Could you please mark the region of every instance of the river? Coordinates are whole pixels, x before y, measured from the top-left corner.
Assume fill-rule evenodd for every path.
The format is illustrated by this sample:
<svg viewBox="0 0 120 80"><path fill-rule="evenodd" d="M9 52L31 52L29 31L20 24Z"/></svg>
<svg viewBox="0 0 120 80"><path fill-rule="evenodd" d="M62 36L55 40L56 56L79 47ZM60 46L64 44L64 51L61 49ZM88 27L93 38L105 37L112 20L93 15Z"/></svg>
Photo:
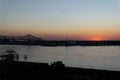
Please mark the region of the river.
<svg viewBox="0 0 120 80"><path fill-rule="evenodd" d="M23 61L24 61L24 55L27 55L27 61L32 62L45 62L50 64L51 63L54 61L62 61L66 66L75 67L87 68L98 69L111 70L115 70L120 71L120 46L85 46L87 47L80 46L76 46L66 47L62 46L56 47L50 47L34 46L17 45L11 45L13 46L7 45L0 45L0 53L2 53L11 47L18 53L19 53L20 57L20 60Z"/></svg>

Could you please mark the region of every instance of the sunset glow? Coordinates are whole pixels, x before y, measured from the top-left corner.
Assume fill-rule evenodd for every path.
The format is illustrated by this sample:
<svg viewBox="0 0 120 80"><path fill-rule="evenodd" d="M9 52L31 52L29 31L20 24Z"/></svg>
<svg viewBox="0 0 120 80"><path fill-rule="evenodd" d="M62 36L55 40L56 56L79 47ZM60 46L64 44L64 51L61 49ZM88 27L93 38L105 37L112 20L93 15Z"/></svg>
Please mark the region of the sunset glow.
<svg viewBox="0 0 120 80"><path fill-rule="evenodd" d="M99 37L95 37L90 40L97 41L101 41L105 39Z"/></svg>
<svg viewBox="0 0 120 80"><path fill-rule="evenodd" d="M53 40L60 39L62 40L66 38L64 37L70 37L70 39L76 40L96 40L94 41L103 40L105 39L101 38L102 37L103 37L108 40L120 40L120 1L118 0L0 0L0 3L2 3L0 6L0 23L0 35L10 35L8 34L17 35L21 35L30 34L46 39L51 39ZM91 37L91 36L96 36L92 38Z"/></svg>

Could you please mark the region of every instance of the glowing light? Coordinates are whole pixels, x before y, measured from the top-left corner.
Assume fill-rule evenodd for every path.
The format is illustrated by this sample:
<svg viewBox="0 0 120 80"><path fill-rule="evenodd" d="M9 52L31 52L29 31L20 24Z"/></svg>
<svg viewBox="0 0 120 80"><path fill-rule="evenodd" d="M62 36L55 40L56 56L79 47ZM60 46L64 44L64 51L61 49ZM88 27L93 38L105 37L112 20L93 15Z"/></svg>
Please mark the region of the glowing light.
<svg viewBox="0 0 120 80"><path fill-rule="evenodd" d="M103 40L103 39L99 37L95 37L90 40L99 41Z"/></svg>

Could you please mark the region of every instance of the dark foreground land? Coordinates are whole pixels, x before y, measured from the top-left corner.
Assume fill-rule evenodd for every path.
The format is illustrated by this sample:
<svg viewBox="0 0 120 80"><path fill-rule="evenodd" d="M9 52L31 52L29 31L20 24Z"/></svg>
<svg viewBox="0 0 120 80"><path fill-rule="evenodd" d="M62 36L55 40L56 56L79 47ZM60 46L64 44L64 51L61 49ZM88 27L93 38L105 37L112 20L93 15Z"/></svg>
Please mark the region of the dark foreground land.
<svg viewBox="0 0 120 80"><path fill-rule="evenodd" d="M12 61L1 60L0 63L0 80L120 80L120 72L116 71L110 71L100 70L88 69L78 68L66 67L60 62L55 62L50 65L49 65L46 63L36 63L28 62Z"/></svg>

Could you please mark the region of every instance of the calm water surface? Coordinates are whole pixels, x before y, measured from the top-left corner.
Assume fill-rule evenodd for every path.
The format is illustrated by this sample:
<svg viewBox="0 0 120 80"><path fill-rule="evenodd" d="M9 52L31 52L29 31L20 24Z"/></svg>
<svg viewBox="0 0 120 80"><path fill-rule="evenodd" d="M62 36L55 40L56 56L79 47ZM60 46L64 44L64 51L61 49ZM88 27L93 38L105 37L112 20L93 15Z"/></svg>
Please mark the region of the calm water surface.
<svg viewBox="0 0 120 80"><path fill-rule="evenodd" d="M95 47L97 46L91 47L74 46L70 47L48 47L34 46L30 46L16 45L11 46L13 47L18 54L19 52L20 58L20 60L24 61L22 60L24 59L23 56L25 55L29 56L28 57L27 61L34 62L46 62L50 64L51 63L54 61L61 61L67 66L77 67L88 68L100 69L111 70L115 70L120 71L120 46L106 46L102 47L104 46ZM1 53L8 49L9 47L9 45L0 45L0 53Z"/></svg>

